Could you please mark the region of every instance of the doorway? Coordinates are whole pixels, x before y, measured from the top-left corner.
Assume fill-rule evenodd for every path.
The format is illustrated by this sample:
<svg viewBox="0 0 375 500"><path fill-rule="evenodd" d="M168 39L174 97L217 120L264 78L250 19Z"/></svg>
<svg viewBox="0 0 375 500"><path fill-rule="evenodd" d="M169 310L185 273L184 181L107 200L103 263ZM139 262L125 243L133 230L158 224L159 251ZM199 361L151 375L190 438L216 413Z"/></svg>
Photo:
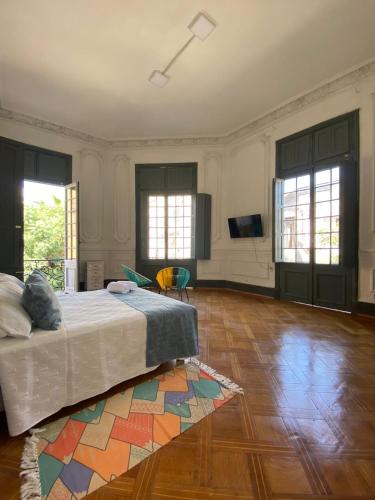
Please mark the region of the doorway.
<svg viewBox="0 0 375 500"><path fill-rule="evenodd" d="M278 176L274 185L274 251L276 266L277 287L280 298L319 306L347 311L351 311L356 300L358 256L358 113L353 113L319 125L279 142L277 146L277 168Z"/></svg>
<svg viewBox="0 0 375 500"><path fill-rule="evenodd" d="M52 287L56 290L64 290L65 229L65 187L30 181L24 181L23 191L24 219L24 280L29 276L33 269L40 269L47 277Z"/></svg>

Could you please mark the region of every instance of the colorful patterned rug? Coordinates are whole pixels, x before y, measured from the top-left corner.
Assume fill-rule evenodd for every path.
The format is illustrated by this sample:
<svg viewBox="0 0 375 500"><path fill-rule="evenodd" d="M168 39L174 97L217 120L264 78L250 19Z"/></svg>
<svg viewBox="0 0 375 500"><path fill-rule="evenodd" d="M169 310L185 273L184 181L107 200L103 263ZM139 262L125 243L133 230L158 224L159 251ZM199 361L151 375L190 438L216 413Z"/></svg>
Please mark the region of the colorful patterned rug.
<svg viewBox="0 0 375 500"><path fill-rule="evenodd" d="M227 402L238 392L243 392L238 386L194 358L187 363L176 367L172 370L99 402L69 417L62 418L49 424L43 429L31 430L31 437L26 438L25 448L21 465L24 481L21 492L21 499L43 499L67 500L80 499L124 473L164 445Z"/></svg>

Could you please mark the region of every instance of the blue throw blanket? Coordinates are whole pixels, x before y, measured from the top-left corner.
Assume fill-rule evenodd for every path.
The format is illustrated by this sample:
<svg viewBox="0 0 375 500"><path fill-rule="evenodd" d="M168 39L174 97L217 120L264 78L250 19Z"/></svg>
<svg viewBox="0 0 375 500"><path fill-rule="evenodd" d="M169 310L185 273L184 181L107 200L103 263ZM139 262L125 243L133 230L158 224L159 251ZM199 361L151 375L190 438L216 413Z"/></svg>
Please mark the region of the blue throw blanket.
<svg viewBox="0 0 375 500"><path fill-rule="evenodd" d="M198 343L197 311L194 306L151 292L137 288L137 290L124 294L112 294L121 301L145 314L147 322L146 366L151 367L173 359L189 357L198 354L199 350Z"/></svg>

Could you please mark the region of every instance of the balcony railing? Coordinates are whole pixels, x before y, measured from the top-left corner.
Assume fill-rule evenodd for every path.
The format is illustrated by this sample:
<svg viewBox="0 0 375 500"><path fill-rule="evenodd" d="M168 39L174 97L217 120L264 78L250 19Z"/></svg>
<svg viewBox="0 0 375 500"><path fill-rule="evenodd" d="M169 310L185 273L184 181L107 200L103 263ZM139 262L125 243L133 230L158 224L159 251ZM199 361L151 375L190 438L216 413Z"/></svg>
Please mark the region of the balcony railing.
<svg viewBox="0 0 375 500"><path fill-rule="evenodd" d="M64 290L64 260L60 259L46 260L35 259L33 260L24 260L24 278L25 280L34 269L39 269L46 275L49 282L54 290Z"/></svg>

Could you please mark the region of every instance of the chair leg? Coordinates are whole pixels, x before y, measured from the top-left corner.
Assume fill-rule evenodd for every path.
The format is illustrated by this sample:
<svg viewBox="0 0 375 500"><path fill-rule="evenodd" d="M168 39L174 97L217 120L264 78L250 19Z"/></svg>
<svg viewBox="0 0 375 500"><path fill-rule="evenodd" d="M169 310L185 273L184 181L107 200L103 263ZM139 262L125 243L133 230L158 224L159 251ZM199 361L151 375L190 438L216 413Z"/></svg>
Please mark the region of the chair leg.
<svg viewBox="0 0 375 500"><path fill-rule="evenodd" d="M189 302L189 294L188 296L187 288L185 288L185 290L188 302Z"/></svg>

